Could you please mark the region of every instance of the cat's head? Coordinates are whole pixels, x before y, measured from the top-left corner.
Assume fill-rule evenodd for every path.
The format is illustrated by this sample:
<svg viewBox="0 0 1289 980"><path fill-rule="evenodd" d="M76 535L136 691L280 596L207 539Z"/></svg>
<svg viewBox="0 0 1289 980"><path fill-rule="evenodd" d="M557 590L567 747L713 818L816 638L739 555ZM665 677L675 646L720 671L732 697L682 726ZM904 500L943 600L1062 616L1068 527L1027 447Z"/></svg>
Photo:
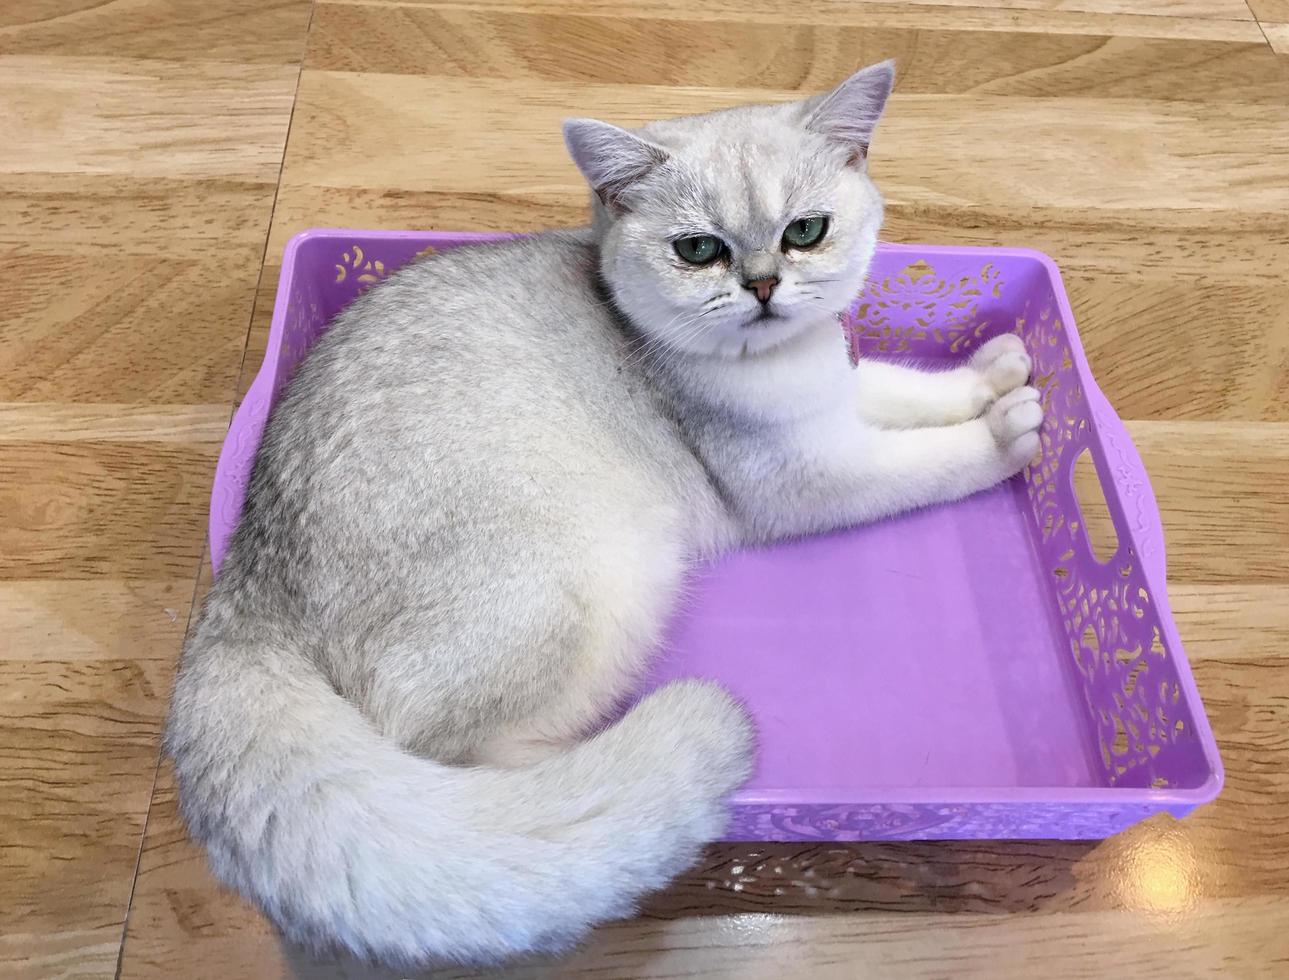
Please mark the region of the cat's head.
<svg viewBox="0 0 1289 980"><path fill-rule="evenodd" d="M882 199L866 173L867 148L895 79L892 61L860 70L828 94L790 104L748 106L653 123L633 132L597 120L571 119L563 127L570 154L594 190L595 223L601 245L602 272L619 306L648 338L662 348L734 356L771 348L843 311L862 288L882 219Z"/></svg>

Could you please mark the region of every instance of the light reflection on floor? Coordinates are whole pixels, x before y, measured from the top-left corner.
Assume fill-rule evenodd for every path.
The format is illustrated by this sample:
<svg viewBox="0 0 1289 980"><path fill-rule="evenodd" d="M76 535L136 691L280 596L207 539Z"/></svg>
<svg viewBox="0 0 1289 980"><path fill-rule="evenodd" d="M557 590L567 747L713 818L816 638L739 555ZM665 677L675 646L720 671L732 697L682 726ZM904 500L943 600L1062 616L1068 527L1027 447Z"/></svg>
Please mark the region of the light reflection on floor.
<svg viewBox="0 0 1289 980"><path fill-rule="evenodd" d="M1183 916L1194 908L1199 898L1199 874L1193 847L1186 835L1175 829L1154 834L1134 843L1126 853L1120 888L1125 905L1131 908L1169 919Z"/></svg>

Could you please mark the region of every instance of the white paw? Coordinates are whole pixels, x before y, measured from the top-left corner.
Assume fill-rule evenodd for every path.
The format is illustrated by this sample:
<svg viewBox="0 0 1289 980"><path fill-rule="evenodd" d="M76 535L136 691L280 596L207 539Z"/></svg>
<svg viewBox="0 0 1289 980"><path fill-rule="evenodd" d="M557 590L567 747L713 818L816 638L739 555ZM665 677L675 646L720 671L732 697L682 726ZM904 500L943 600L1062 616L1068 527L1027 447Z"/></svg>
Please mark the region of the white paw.
<svg viewBox="0 0 1289 980"><path fill-rule="evenodd" d="M1021 339L1013 334L1003 334L988 341L977 350L971 358L969 364L980 376L992 397L1002 396L1026 384L1031 374L1032 362Z"/></svg>
<svg viewBox="0 0 1289 980"><path fill-rule="evenodd" d="M986 421L1003 454L1010 475L1018 471L1038 454L1040 448L1039 431L1043 417L1039 392L1033 387L1026 386L1016 388L1000 397L990 408L986 415Z"/></svg>

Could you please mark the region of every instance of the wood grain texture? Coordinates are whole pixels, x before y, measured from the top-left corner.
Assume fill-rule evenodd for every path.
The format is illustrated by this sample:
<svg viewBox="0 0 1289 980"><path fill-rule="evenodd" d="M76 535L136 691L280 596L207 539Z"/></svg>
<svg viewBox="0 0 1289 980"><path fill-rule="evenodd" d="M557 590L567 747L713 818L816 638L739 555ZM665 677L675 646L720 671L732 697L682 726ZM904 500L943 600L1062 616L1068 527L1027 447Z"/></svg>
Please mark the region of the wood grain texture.
<svg viewBox="0 0 1289 980"><path fill-rule="evenodd" d="M228 419L289 122L308 17L308 2L148 0L37 0L0 9L0 328L0 776L0 976L111 977L116 969L157 762L159 729L203 551L209 475Z"/></svg>
<svg viewBox="0 0 1289 980"><path fill-rule="evenodd" d="M1247 0L1248 5L1255 18L1262 23L1289 22L1289 0Z"/></svg>
<svg viewBox="0 0 1289 980"><path fill-rule="evenodd" d="M625 124L739 101L787 99L823 87L860 63L897 56L901 79L872 160L888 198L888 240L1037 246L1061 264L1092 366L1145 458L1165 522L1172 605L1228 769L1222 799L1180 823L1164 818L1102 843L721 845L634 920L603 929L573 957L500 971L504 977L1282 976L1289 960L1289 674L1289 285L1289 61L1289 14L1282 0L709 0L109 0L32 0L0 10L0 544L0 976L112 976L171 978L371 976L354 964L311 963L282 947L259 915L216 887L178 821L169 769L156 770L158 724L192 602L210 583L202 555L209 479L229 412L259 366L285 239L307 226L524 230L580 223L587 197L558 140L560 118L595 113Z"/></svg>
<svg viewBox="0 0 1289 980"><path fill-rule="evenodd" d="M1260 37L1247 44L1049 33L1001 34L948 28L920 30L796 22L778 24L636 17L590 17L580 13L522 13L452 7L376 6L324 0L316 5L306 65L315 69L473 78L505 78L630 84L673 84L686 77L719 79L721 85L757 89L815 92L860 65L891 56L897 59L901 95L978 92L1001 95L1041 96L1053 93L1149 99L1284 103L1275 93L1283 78Z"/></svg>
<svg viewBox="0 0 1289 980"><path fill-rule="evenodd" d="M1161 12L1168 8L1148 0L1139 3L1065 4L1034 0L1018 3L960 0L901 3L890 0L798 0L790 5L771 0L715 0L696 6L685 0L645 0L627 5L615 0L408 0L346 0L352 4L389 9L403 7L461 8L516 13L557 14L572 12L588 16L615 19L624 16L673 19L694 23L706 22L787 24L808 23L836 27L853 26L907 29L958 29L981 31L1130 36L1257 42L1262 39L1249 9L1223 0L1216 9L1200 0L1192 8L1199 16L1177 16ZM1216 11L1232 13L1232 19L1204 15Z"/></svg>
<svg viewBox="0 0 1289 980"><path fill-rule="evenodd" d="M276 173L297 72L292 66L150 61L141 64L132 60L11 55L0 58L0 124L10 136L0 146L0 172L37 172L87 174L124 173L143 178L180 177L249 179L270 182Z"/></svg>
<svg viewBox="0 0 1289 980"><path fill-rule="evenodd" d="M1056 11L1077 14L1119 14L1221 20L1250 20L1253 15L1248 5L1241 0L984 0L909 0L907 6L939 8L986 8L1005 11L1020 10ZM528 7L529 0L457 0L460 5L485 8L512 9ZM582 0L576 6L583 9L616 15L623 12L622 6L612 0ZM804 8L803 19L844 5L834 0L814 0L819 6ZM381 5L388 3L426 3L437 6L444 0L364 0ZM674 0L647 0L642 6L656 6L671 9L681 6ZM773 9L774 5L764 0L754 0L747 5L753 9ZM886 6L884 0L853 0L864 11L865 5Z"/></svg>
<svg viewBox="0 0 1289 980"><path fill-rule="evenodd" d="M1289 151L1289 108L1073 97L1040 99L961 94L930 96L896 94L882 129L883 151L873 159L874 173L893 205L939 205L963 209L1005 200L1015 206L1116 213L1176 209L1213 210L1235 215L1279 213L1289 209L1289 188L1284 187L1281 161ZM792 92L670 86L642 86L307 71L302 75L295 133L287 151L283 190L297 183L323 187L378 186L470 193L534 190L580 197L583 193L559 135L559 121L577 108L635 126L652 116L701 112L751 97L774 102L796 97ZM973 128L997 134L998 141L962 139L960 127L969 119ZM390 121L396 121L402 138L380 143ZM379 171L373 171L369 148L382 144ZM1247 134L1253 126L1264 127L1255 143Z"/></svg>
<svg viewBox="0 0 1289 980"><path fill-rule="evenodd" d="M1260 25L1271 47L1278 55L1289 55L1289 23L1275 23L1267 22Z"/></svg>
<svg viewBox="0 0 1289 980"><path fill-rule="evenodd" d="M0 403L0 442L17 441L85 441L211 443L221 444L228 427L229 413L226 405L177 405L49 404L21 403Z"/></svg>
<svg viewBox="0 0 1289 980"><path fill-rule="evenodd" d="M91 0L28 0L0 7L0 50L6 53L201 61L223 61L236 64L298 64L303 46L308 6L294 0L118 0L104 3Z"/></svg>

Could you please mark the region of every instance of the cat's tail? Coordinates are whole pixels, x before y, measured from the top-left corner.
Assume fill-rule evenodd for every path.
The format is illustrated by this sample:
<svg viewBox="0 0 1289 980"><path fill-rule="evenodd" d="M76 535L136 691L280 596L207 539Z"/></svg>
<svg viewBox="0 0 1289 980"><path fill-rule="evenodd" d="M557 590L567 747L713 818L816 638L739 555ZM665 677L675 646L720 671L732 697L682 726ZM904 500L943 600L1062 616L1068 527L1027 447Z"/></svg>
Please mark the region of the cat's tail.
<svg viewBox="0 0 1289 980"><path fill-rule="evenodd" d="M176 682L165 747L175 761L183 817L222 880L258 904L289 938L316 951L339 950L397 967L441 960L482 964L529 951L557 951L573 944L597 923L631 914L637 899L688 867L725 826L723 798L748 776L752 732L744 712L719 687L701 682L676 682L649 695L613 726L560 756L520 770L447 767L409 754L381 735L306 659L207 636L199 629Z"/></svg>

